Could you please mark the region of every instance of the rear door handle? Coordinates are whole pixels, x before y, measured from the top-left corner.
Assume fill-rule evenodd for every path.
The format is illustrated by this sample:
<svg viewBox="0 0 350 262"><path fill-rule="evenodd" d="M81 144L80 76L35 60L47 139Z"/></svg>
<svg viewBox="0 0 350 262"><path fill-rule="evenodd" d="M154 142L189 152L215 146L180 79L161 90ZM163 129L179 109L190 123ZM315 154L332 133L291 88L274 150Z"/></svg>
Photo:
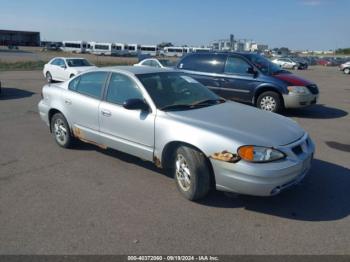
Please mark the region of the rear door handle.
<svg viewBox="0 0 350 262"><path fill-rule="evenodd" d="M68 99L65 99L65 104L71 105L72 103L72 101Z"/></svg>
<svg viewBox="0 0 350 262"><path fill-rule="evenodd" d="M110 111L106 110L102 109L104 110L101 110L102 115L108 117L110 117L112 115Z"/></svg>

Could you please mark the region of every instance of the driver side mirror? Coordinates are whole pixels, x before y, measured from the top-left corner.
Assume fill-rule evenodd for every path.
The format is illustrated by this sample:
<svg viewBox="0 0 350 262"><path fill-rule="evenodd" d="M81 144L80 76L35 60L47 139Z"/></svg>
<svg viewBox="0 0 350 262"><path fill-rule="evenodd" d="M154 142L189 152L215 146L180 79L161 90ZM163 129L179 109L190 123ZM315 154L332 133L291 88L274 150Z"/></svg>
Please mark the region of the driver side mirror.
<svg viewBox="0 0 350 262"><path fill-rule="evenodd" d="M66 65L61 65L60 67L64 69L68 68L67 67Z"/></svg>
<svg viewBox="0 0 350 262"><path fill-rule="evenodd" d="M246 72L249 74L255 75L253 76L256 77L258 73L253 67L248 67Z"/></svg>
<svg viewBox="0 0 350 262"><path fill-rule="evenodd" d="M149 105L142 99L129 99L125 101L124 100L123 107L126 109L130 110L134 110L149 111Z"/></svg>

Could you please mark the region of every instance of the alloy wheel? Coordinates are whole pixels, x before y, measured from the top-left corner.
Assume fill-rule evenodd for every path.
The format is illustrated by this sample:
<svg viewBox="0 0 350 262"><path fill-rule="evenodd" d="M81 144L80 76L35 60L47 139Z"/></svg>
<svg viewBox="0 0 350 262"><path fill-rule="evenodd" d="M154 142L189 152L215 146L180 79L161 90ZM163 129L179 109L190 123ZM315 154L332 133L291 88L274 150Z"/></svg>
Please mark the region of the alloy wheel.
<svg viewBox="0 0 350 262"><path fill-rule="evenodd" d="M270 111L272 112L276 110L276 103L275 99L271 96L266 96L262 98L260 102L260 108L266 111Z"/></svg>
<svg viewBox="0 0 350 262"><path fill-rule="evenodd" d="M67 129L65 125L63 120L59 118L55 120L54 125L54 133L56 140L59 144L64 145L67 141L68 137L67 136Z"/></svg>
<svg viewBox="0 0 350 262"><path fill-rule="evenodd" d="M180 154L178 154L176 160L176 178L178 183L180 187L183 191L187 191L190 189L191 185L191 175L190 170L188 166L187 162L184 156Z"/></svg>

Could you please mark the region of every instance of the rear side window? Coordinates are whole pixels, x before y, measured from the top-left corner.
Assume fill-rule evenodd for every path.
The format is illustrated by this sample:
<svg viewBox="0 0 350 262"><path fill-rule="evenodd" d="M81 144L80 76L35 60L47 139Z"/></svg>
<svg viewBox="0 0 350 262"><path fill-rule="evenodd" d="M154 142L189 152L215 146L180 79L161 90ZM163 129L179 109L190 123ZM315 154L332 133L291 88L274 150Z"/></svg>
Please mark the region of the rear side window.
<svg viewBox="0 0 350 262"><path fill-rule="evenodd" d="M237 74L244 75L248 74L248 69L252 66L243 59L238 57L228 57L227 60L225 67L225 73L230 74Z"/></svg>
<svg viewBox="0 0 350 262"><path fill-rule="evenodd" d="M128 77L128 76L116 73L113 73L110 80L106 97L106 101L112 103L122 105L126 100L131 99L143 99L142 93L134 81Z"/></svg>
<svg viewBox="0 0 350 262"><path fill-rule="evenodd" d="M94 98L99 99L101 98L101 93L107 77L108 73L106 72L94 72L92 73L88 73L74 79L69 83L69 89L77 92Z"/></svg>
<svg viewBox="0 0 350 262"><path fill-rule="evenodd" d="M187 56L180 62L178 67L181 69L211 73L221 73L223 72L226 56L221 54L197 54L195 55L191 55Z"/></svg>

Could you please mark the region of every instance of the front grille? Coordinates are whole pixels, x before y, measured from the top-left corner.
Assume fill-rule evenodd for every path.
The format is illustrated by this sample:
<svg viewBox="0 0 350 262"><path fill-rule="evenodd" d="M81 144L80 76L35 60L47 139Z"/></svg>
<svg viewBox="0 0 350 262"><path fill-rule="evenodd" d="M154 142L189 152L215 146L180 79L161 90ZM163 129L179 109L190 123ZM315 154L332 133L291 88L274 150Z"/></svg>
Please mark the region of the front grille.
<svg viewBox="0 0 350 262"><path fill-rule="evenodd" d="M292 150L296 155L299 155L303 153L303 150L301 145L300 145L293 147Z"/></svg>
<svg viewBox="0 0 350 262"><path fill-rule="evenodd" d="M317 85L310 85L306 86L312 94L319 94L319 91Z"/></svg>

